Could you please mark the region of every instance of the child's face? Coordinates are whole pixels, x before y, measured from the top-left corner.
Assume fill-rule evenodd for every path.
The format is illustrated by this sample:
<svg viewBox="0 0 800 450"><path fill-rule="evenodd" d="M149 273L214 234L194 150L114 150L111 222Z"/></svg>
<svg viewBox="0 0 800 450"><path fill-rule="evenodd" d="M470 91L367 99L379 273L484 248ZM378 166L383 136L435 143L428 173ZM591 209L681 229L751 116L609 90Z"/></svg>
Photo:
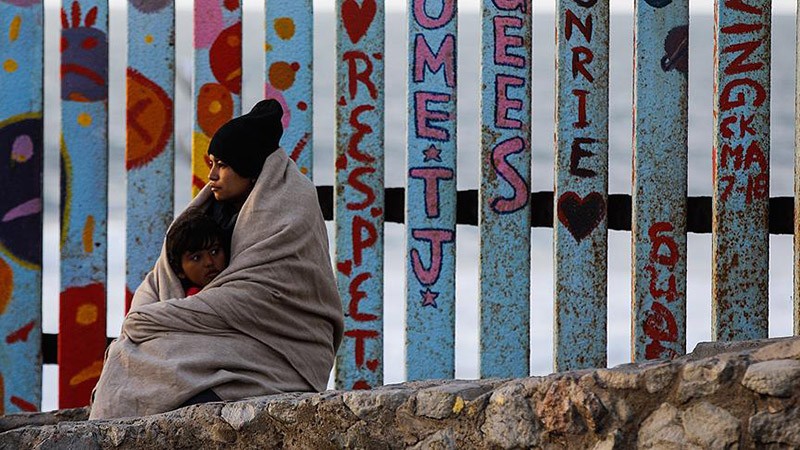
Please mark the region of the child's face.
<svg viewBox="0 0 800 450"><path fill-rule="evenodd" d="M217 240L210 246L204 249L193 251L185 251L182 256L181 261L181 267L183 272L179 277L187 279L193 284L199 287L204 287L224 269L226 265L226 253L219 241Z"/></svg>

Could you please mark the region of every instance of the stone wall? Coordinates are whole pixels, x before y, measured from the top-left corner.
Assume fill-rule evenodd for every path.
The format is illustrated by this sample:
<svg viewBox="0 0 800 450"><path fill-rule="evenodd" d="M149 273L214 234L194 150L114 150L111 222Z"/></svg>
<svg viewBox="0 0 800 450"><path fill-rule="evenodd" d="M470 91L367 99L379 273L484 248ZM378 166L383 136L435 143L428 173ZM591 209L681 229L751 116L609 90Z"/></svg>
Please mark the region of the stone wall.
<svg viewBox="0 0 800 450"><path fill-rule="evenodd" d="M673 361L620 366L616 368L570 372L522 379L460 380L403 383L366 391L330 391L320 394L288 394L255 398L239 402L198 405L159 415L127 420L85 422L86 410L63 411L58 413L7 416L0 419L0 448L244 448L374 448L451 449L462 448L629 449L665 449L800 448L800 337L729 344L700 344L693 353Z"/></svg>

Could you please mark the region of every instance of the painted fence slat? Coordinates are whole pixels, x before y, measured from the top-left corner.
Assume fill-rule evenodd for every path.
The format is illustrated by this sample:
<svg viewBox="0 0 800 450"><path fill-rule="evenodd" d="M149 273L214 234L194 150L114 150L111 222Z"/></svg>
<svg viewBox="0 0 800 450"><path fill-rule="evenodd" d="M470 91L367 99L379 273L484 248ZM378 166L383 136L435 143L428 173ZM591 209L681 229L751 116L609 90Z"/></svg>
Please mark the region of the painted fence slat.
<svg viewBox="0 0 800 450"><path fill-rule="evenodd" d="M42 362L41 351L42 239L43 101L43 5L40 0L20 6L6 2L0 3L0 59L2 66L0 73L0 175L0 296L0 380L0 414L39 410L41 404Z"/></svg>
<svg viewBox="0 0 800 450"><path fill-rule="evenodd" d="M605 367L607 335L607 208L608 165L608 102L609 0L559 0L556 15L557 62L556 79L556 184L554 206L558 221L554 219L555 275L555 290L554 363L556 371L572 370L595 367Z"/></svg>
<svg viewBox="0 0 800 450"><path fill-rule="evenodd" d="M384 179L384 6L382 1L364 0L359 3L352 0L337 0L336 5L336 99L335 218L335 257L338 285L345 316L344 338L337 355L335 381L337 389L360 389L378 386L383 383L383 265Z"/></svg>
<svg viewBox="0 0 800 450"><path fill-rule="evenodd" d="M795 93L795 126L794 191L794 266L793 281L794 285L793 306L793 333L800 336L800 64L796 64L795 71L796 71L795 80L796 84ZM800 61L800 14L798 14L796 20L796 61ZM800 11L800 0L798 0L798 11Z"/></svg>
<svg viewBox="0 0 800 450"><path fill-rule="evenodd" d="M128 0L128 64L126 76L126 158L127 180L126 279L126 311L128 310L133 293L151 269L160 252L164 237L173 216L174 202L174 131L175 63L175 8L173 2L143 2L135 0Z"/></svg>
<svg viewBox="0 0 800 450"><path fill-rule="evenodd" d="M456 164L456 93L457 9L456 0L409 0L409 12L408 135L406 207L406 247L408 252L406 274L406 379L411 380L442 378L453 378L455 374L455 306Z"/></svg>
<svg viewBox="0 0 800 450"><path fill-rule="evenodd" d="M61 59L61 94L62 128L61 151L61 281L59 335L59 408L87 406L91 392L101 371L106 340L106 310L108 165L108 0L76 0L62 2Z"/></svg>
<svg viewBox="0 0 800 450"><path fill-rule="evenodd" d="M530 333L530 235L531 97L532 6L530 0L503 2L484 0L482 4L481 140L479 206L480 252L480 377L520 377L529 375Z"/></svg>
<svg viewBox="0 0 800 450"><path fill-rule="evenodd" d="M633 212L632 229L633 286L632 337L632 361L672 358L686 352L686 223L687 207L688 99L689 8L687 0L677 0L667 4L642 0L636 2L634 97L634 161L632 199Z"/></svg>
<svg viewBox="0 0 800 450"><path fill-rule="evenodd" d="M771 0L759 0L747 2L718 1L716 7L714 71L716 75L714 89L714 183L712 239L712 337L722 341L767 338L768 332L769 216L770 80L770 52Z"/></svg>
<svg viewBox="0 0 800 450"><path fill-rule="evenodd" d="M266 19L265 67L266 73L265 98L274 98L280 102L284 110L283 122L284 132L280 144L297 164L300 171L313 180L313 107L313 4L312 0L274 1L265 1Z"/></svg>
<svg viewBox="0 0 800 450"><path fill-rule="evenodd" d="M240 2L221 0L196 0L194 4L194 70L193 93L194 128L192 139L192 192L195 196L207 182L210 167L206 153L212 136L225 122L241 114L242 71L242 11Z"/></svg>

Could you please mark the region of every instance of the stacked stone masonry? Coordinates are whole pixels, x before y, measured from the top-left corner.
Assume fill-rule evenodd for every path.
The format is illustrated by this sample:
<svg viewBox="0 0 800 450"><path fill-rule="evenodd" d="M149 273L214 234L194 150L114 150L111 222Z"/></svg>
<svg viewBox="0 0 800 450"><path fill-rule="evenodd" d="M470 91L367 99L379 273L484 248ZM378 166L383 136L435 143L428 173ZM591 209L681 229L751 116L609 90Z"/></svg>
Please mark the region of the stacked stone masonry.
<svg viewBox="0 0 800 450"><path fill-rule="evenodd" d="M0 449L36 448L117 449L174 448L249 448L378 449L395 448L428 449L496 448L587 449L699 449L800 448L800 337L734 343L701 343L692 354L670 361L623 365L616 368L570 372L520 379L459 380L416 382L391 385L368 391L330 391L320 394L300 393L261 397L235 402L198 405L163 414L127 420L86 421L86 409L0 417Z"/></svg>

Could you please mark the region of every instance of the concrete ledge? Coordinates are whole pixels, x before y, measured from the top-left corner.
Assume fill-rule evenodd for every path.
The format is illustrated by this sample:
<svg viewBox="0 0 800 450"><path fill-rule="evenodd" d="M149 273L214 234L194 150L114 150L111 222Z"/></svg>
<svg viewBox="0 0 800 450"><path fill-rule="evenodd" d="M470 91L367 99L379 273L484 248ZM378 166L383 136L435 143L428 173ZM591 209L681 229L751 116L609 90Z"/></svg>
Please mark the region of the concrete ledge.
<svg viewBox="0 0 800 450"><path fill-rule="evenodd" d="M86 410L0 417L0 448L125 448L434 448L441 449L474 448L622 449L633 448L800 448L800 338L784 338L727 346L698 346L698 352L667 362L656 362L519 379L459 380L415 382L386 386L369 391L330 391L320 394L287 394L192 406L163 414L127 420L82 421Z"/></svg>

